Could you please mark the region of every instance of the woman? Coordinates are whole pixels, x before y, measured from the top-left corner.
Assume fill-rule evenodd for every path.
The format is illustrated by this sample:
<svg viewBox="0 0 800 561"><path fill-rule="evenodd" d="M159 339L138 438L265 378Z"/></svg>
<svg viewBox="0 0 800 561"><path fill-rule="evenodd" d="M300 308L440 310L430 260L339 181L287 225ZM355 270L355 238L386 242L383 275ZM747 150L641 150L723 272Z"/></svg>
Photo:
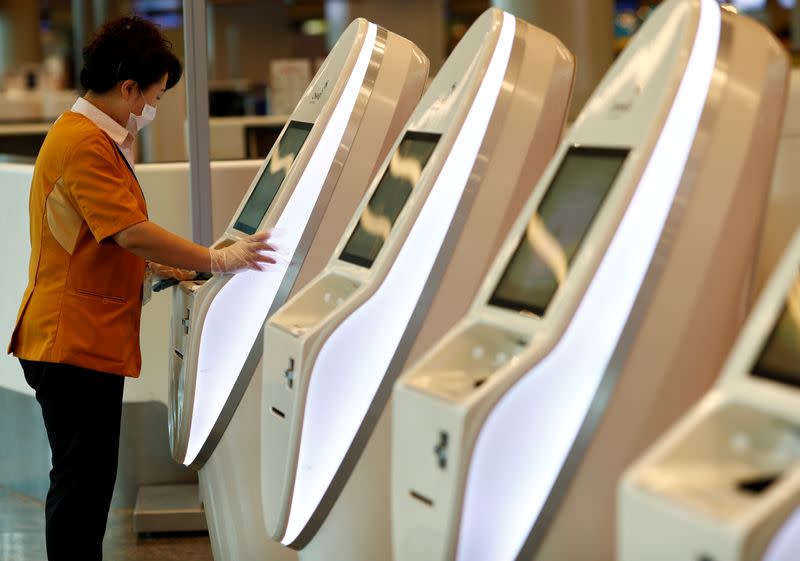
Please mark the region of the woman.
<svg viewBox="0 0 800 561"><path fill-rule="evenodd" d="M179 269L231 273L275 262L263 252L272 251L263 232L220 250L209 249L186 240L148 221L145 201L133 171L132 150L137 131L154 118L159 99L181 78L181 65L158 28L143 19L127 17L105 24L83 50L84 64L80 80L87 93L54 123L42 146L35 165L30 197L31 251L29 279L8 351L19 358L26 378L40 404L52 454L52 467L45 511L48 560L102 560L102 544L116 475L124 378L140 375L139 327L146 262L151 261L159 272Z"/></svg>

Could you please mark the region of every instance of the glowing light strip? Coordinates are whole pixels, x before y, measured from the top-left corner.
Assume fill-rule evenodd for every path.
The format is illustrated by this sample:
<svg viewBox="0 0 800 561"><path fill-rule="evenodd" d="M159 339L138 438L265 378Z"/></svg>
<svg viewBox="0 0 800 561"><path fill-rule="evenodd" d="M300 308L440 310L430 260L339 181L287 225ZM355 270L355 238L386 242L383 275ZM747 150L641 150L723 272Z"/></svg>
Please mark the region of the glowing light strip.
<svg viewBox="0 0 800 561"><path fill-rule="evenodd" d="M634 196L588 289L562 339L550 354L517 382L501 399L488 417L479 434L468 472L456 557L458 561L513 560L521 549L562 467L595 394L634 303L667 217L691 148L713 73L720 30L719 8L713 0L702 0L699 26L686 71L660 137Z"/></svg>
<svg viewBox="0 0 800 561"><path fill-rule="evenodd" d="M798 555L800 551L800 508L797 508L778 531L768 547L764 557L762 561L797 561Z"/></svg>
<svg viewBox="0 0 800 561"><path fill-rule="evenodd" d="M371 298L355 311L331 334L319 354L312 372L303 422L297 471L287 529L281 543L290 544L295 540L313 513L331 482L375 395L413 312L456 210L487 128L503 79L510 55L515 29L515 18L505 13L498 43L480 87L459 134L426 201L394 263L383 282Z"/></svg>
<svg viewBox="0 0 800 561"><path fill-rule="evenodd" d="M229 396L276 295L329 171L353 110L369 64L377 33L377 25L370 23L353 71L310 159L275 227L277 242L287 262L279 263L262 272L252 271L240 273L229 279L211 303L204 322L200 340L194 405L188 447L184 462L187 466L193 462L209 435Z"/></svg>

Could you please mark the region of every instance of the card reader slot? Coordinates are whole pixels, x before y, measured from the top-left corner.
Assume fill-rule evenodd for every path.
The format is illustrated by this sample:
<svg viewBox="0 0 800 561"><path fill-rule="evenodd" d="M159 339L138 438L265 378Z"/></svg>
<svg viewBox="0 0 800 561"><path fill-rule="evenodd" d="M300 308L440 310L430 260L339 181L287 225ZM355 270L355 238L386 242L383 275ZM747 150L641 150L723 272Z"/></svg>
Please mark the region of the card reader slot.
<svg viewBox="0 0 800 561"><path fill-rule="evenodd" d="M155 294L180 283L177 279L168 278L166 279L162 279L152 285L152 290Z"/></svg>
<svg viewBox="0 0 800 561"><path fill-rule="evenodd" d="M271 410L273 414L282 419L285 419L285 413L275 407L271 407Z"/></svg>
<svg viewBox="0 0 800 561"><path fill-rule="evenodd" d="M738 490L750 494L756 495L762 493L771 487L781 476L781 474L766 474L740 480L736 484Z"/></svg>
<svg viewBox="0 0 800 561"><path fill-rule="evenodd" d="M184 355L179 351L176 349L174 349L174 353L176 357L182 360L184 359Z"/></svg>
<svg viewBox="0 0 800 561"><path fill-rule="evenodd" d="M429 507L433 507L433 500L413 490L410 490L409 493L412 498L424 504Z"/></svg>

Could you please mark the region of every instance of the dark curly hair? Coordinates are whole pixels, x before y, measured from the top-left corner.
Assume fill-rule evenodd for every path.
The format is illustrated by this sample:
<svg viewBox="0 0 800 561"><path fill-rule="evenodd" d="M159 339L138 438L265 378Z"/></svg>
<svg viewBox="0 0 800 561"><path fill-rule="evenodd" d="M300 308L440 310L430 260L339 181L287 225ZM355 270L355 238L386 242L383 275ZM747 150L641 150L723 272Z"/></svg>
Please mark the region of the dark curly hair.
<svg viewBox="0 0 800 561"><path fill-rule="evenodd" d="M172 44L161 33L157 26L139 17L122 17L107 22L95 33L90 41L83 49L84 66L80 75L80 81L83 88L100 94L108 92L119 82L128 79L136 81L141 88L145 89L160 81L165 73L168 74L166 89L170 89L177 83L182 74L182 65L172 49Z"/></svg>

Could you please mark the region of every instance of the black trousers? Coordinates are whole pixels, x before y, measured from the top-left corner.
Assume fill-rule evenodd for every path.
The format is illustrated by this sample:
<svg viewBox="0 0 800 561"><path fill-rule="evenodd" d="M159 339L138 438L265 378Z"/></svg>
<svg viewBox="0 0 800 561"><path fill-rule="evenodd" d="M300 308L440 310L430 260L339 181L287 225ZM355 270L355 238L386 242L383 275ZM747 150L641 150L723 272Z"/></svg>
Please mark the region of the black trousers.
<svg viewBox="0 0 800 561"><path fill-rule="evenodd" d="M34 389L41 408L52 455L52 466L45 510L47 555L49 561L74 560L93 561L102 559L102 545L117 472L124 377L67 365L20 360L28 384Z"/></svg>

